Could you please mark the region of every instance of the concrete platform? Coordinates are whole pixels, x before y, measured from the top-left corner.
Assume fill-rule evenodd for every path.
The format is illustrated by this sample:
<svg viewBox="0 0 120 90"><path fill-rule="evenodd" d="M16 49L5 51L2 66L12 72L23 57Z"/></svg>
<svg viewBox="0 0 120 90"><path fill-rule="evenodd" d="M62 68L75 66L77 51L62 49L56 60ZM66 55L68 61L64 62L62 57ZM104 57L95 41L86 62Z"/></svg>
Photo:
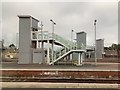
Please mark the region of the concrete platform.
<svg viewBox="0 0 120 90"><path fill-rule="evenodd" d="M102 88L107 89L105 88L110 89L118 89L118 87L119 89L118 84L103 84L89 83L44 83L30 82L0 82L0 85L2 85L2 88Z"/></svg>
<svg viewBox="0 0 120 90"><path fill-rule="evenodd" d="M0 64L0 65L3 70L12 70L10 69L15 70L55 70L70 71L120 71L119 67L120 65L120 63L97 63L97 65L93 64L95 63L88 62L84 63L85 64L81 66L69 65L51 65L53 66L45 65L34 64L28 65L20 65L14 62L7 62Z"/></svg>

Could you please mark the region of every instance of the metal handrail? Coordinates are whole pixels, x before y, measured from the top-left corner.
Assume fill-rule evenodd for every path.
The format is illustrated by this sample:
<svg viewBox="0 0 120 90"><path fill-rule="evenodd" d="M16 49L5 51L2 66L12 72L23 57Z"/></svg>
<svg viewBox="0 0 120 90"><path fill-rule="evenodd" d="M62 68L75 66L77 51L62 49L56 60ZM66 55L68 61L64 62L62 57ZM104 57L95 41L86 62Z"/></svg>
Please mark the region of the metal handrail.
<svg viewBox="0 0 120 90"><path fill-rule="evenodd" d="M69 41L71 40L67 40L60 36L56 34L53 34L54 36L53 35L52 37L52 33L48 33L48 31L44 31L42 32L43 34L43 40L47 40L49 37L49 40L55 40L59 42L67 48L70 49L71 47L75 47L76 45L76 43L74 42ZM41 40L42 36L41 31L37 32L32 32L32 39L35 40L37 40L35 39ZM37 36L38 33L38 38L34 36ZM53 39L53 37L54 37L54 38Z"/></svg>

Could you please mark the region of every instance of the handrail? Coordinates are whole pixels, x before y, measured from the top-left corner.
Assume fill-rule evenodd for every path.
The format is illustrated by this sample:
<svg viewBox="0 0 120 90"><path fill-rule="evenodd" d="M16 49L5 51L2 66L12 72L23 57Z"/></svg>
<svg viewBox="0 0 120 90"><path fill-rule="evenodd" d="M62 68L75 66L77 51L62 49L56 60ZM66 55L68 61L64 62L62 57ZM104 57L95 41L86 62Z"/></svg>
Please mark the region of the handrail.
<svg viewBox="0 0 120 90"><path fill-rule="evenodd" d="M34 40L38 39L37 40L42 40L40 39L45 40L47 40L49 37L49 40L55 40L62 44L64 46L69 49L76 46L76 43L74 42L69 41L71 40L66 40L66 39L56 34L48 33L48 31L41 31L43 32L39 31L37 32L32 32L32 39ZM37 37L38 34L38 38ZM53 35L54 35L54 36L53 37Z"/></svg>
<svg viewBox="0 0 120 90"><path fill-rule="evenodd" d="M65 39L62 37L56 34L54 34L54 40L58 41L63 44L65 44L63 45L70 49L71 47L75 47L75 43Z"/></svg>
<svg viewBox="0 0 120 90"><path fill-rule="evenodd" d="M71 50L67 52L62 55L50 63L50 65L53 64L59 60L63 58L67 55L74 52L86 52L86 50Z"/></svg>

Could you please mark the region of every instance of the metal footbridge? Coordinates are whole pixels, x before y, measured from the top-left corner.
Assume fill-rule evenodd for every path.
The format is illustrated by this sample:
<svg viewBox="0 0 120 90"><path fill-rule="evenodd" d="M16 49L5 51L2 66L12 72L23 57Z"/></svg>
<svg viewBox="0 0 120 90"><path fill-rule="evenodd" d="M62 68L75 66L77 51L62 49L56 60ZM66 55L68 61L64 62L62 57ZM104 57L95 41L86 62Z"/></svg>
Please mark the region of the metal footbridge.
<svg viewBox="0 0 120 90"><path fill-rule="evenodd" d="M81 45L81 49L79 51L77 48L77 43L75 42L73 42L62 37L54 33L55 34L51 33L47 32L49 31L41 31L43 32L39 31L32 31L32 39L31 37L32 41L37 41L37 48L39 48L39 42L46 42L47 44L47 62L50 66L51 65L62 59L71 54L75 52L78 53L80 53L79 58L80 56L79 60L80 59L78 62L80 65L81 61L80 62L81 58L81 54L86 52L86 47L83 45ZM56 50L53 48L54 46L55 45L61 46L63 47ZM53 46L52 48L50 48L50 44Z"/></svg>

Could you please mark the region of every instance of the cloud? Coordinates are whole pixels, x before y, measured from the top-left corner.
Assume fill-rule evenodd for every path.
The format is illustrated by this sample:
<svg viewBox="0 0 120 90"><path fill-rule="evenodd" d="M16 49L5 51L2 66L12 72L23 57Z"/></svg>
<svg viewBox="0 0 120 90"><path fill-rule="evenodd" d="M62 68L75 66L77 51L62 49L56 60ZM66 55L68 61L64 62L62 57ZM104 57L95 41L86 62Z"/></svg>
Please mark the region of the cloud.
<svg viewBox="0 0 120 90"><path fill-rule="evenodd" d="M97 38L105 38L105 45L109 45L113 43L113 42L117 43L117 40L118 38L116 34L118 33L118 22L117 24L118 19L117 2L111 2L113 3L107 2L100 2L102 3L96 2L30 2L32 3L26 2L14 2L8 3L10 2L4 2L2 8L3 11L2 12L3 18L2 16L3 22L3 40L4 38L6 42L10 43L14 42L15 43L16 34L19 30L18 29L18 23L19 23L17 15L21 14L25 15L25 14L34 16L36 18L43 22L44 26L44 30L48 30L50 32L52 31L52 27L51 24L50 19L53 19L56 23L57 24L55 27L55 33L56 33L65 38L70 40L71 35L71 31L73 28L76 32L85 31L87 34L87 40L89 45L93 45L94 41L94 26L93 24L95 19L97 19ZM10 38L14 38L11 40L7 39L8 37ZM12 34L12 37L8 35L10 34L8 33Z"/></svg>

